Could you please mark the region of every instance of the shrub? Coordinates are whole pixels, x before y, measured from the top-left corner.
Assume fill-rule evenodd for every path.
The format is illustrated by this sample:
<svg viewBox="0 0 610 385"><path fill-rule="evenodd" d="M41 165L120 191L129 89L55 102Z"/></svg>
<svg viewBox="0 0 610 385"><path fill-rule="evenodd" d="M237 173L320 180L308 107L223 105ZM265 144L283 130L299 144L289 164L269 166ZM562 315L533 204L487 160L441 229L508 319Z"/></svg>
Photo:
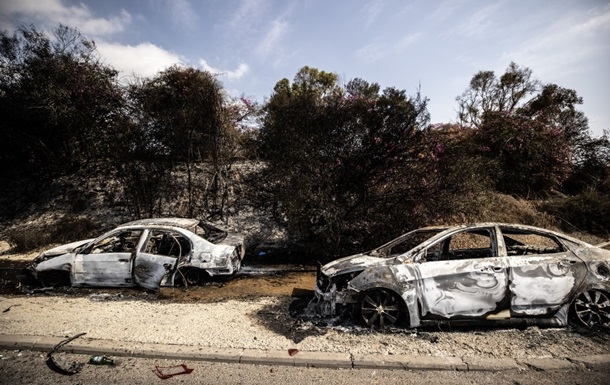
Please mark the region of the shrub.
<svg viewBox="0 0 610 385"><path fill-rule="evenodd" d="M499 113L491 113L486 115L482 125L472 133L472 149L486 161L487 174L497 190L507 194L513 194L524 197L533 196L544 196L553 190L559 188L562 182L566 180L571 170L570 157L570 148L563 132L557 128L524 116Z"/></svg>
<svg viewBox="0 0 610 385"><path fill-rule="evenodd" d="M601 236L608 236L610 227L610 196L606 194L591 189L575 196L559 198L547 201L541 205L541 209L560 220L561 226L565 231L572 231L577 230L590 233Z"/></svg>
<svg viewBox="0 0 610 385"><path fill-rule="evenodd" d="M60 218L57 222L48 225L30 226L22 226L12 229L7 232L8 243L13 246L13 251L20 253L27 252L41 248L50 244L62 244L89 238L95 235L99 229L100 225L87 218L73 217L68 217Z"/></svg>
<svg viewBox="0 0 610 385"><path fill-rule="evenodd" d="M49 226L50 228L48 232L51 234L51 242L56 243L67 243L89 238L98 235L97 232L100 226L88 218L66 216L60 219L54 224Z"/></svg>
<svg viewBox="0 0 610 385"><path fill-rule="evenodd" d="M42 247L50 243L51 238L49 234L41 230L41 227L20 227L9 230L6 235L9 244L13 246L13 251L19 253L28 252Z"/></svg>

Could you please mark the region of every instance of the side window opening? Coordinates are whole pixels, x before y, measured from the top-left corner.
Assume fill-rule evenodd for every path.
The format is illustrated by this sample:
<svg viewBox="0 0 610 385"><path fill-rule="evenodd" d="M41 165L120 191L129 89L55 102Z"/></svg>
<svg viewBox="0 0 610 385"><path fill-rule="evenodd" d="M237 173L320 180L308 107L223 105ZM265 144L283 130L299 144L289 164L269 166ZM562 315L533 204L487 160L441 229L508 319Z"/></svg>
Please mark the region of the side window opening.
<svg viewBox="0 0 610 385"><path fill-rule="evenodd" d="M446 255L447 254L442 252L442 246L445 242L437 242L427 248L425 258L426 261L434 261L447 260Z"/></svg>
<svg viewBox="0 0 610 385"><path fill-rule="evenodd" d="M152 230L148 240L144 248L144 252L152 254L177 257L187 255L191 250L190 241L180 234L172 231L156 230Z"/></svg>
<svg viewBox="0 0 610 385"><path fill-rule="evenodd" d="M476 229L478 230L460 232L442 240L430 246L426 252L426 261L442 261L481 258L489 258L493 256L492 238L489 230L485 229Z"/></svg>
<svg viewBox="0 0 610 385"><path fill-rule="evenodd" d="M140 237L142 230L125 230L102 239L92 246L90 254L113 253L130 253L135 252L135 249Z"/></svg>
<svg viewBox="0 0 610 385"><path fill-rule="evenodd" d="M491 235L489 230L477 230L475 231L467 231L455 234L451 238L447 239L446 251L447 259L452 260L466 259L483 258L489 258L493 256L492 240Z"/></svg>
<svg viewBox="0 0 610 385"><path fill-rule="evenodd" d="M553 237L532 232L521 231L509 229L500 229L502 230L504 242L506 246L508 256L529 255L548 254L559 253L565 251L562 245L556 240Z"/></svg>

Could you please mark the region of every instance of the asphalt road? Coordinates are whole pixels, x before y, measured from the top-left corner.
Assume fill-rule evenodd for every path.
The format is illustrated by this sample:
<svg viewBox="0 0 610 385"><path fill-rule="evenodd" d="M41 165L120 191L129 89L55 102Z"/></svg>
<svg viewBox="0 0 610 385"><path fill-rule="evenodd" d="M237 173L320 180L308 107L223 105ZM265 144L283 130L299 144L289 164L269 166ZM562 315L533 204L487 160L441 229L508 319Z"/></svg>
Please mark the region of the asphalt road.
<svg viewBox="0 0 610 385"><path fill-rule="evenodd" d="M54 384L123 384L127 385L164 383L197 384L259 384L263 385L280 384L368 385L373 384L450 384L469 385L473 384L524 385L529 384L568 385L572 384L603 385L610 383L610 373L583 369L567 371L537 371L533 370L515 371L417 371L377 369L344 369L312 368L266 365L214 363L209 362L125 357L119 359L116 366L98 366L85 364L81 372L73 375L66 375L53 372L46 364L46 355L40 352L0 350L0 384L29 384L33 385ZM183 364L193 372L162 380L154 372L156 366L165 367ZM88 355L69 355L70 360L84 363L89 359Z"/></svg>

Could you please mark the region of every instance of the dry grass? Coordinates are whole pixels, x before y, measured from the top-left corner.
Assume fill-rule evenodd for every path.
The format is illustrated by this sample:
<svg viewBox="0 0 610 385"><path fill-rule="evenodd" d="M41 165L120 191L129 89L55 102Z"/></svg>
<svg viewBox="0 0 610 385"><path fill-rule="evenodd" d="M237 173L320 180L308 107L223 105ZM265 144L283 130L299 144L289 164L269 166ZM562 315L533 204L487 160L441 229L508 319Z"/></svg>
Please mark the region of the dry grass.
<svg viewBox="0 0 610 385"><path fill-rule="evenodd" d="M557 229L557 225L555 220L552 216L538 210L536 202L518 198L508 195L497 193L486 193L471 203L470 208L448 218L444 222L447 224L456 224L482 222L495 222L523 224L541 227L551 229Z"/></svg>

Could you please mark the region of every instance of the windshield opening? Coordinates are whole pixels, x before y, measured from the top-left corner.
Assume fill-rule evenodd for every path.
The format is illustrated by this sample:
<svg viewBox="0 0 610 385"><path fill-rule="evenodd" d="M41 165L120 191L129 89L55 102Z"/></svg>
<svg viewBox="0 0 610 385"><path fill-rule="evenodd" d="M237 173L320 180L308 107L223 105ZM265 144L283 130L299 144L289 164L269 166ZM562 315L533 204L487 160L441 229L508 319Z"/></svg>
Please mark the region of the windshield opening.
<svg viewBox="0 0 610 385"><path fill-rule="evenodd" d="M434 229L430 229L416 230L406 234L370 252L371 256L386 258L391 258L405 253L411 250L427 240L445 230L445 228L436 228Z"/></svg>

